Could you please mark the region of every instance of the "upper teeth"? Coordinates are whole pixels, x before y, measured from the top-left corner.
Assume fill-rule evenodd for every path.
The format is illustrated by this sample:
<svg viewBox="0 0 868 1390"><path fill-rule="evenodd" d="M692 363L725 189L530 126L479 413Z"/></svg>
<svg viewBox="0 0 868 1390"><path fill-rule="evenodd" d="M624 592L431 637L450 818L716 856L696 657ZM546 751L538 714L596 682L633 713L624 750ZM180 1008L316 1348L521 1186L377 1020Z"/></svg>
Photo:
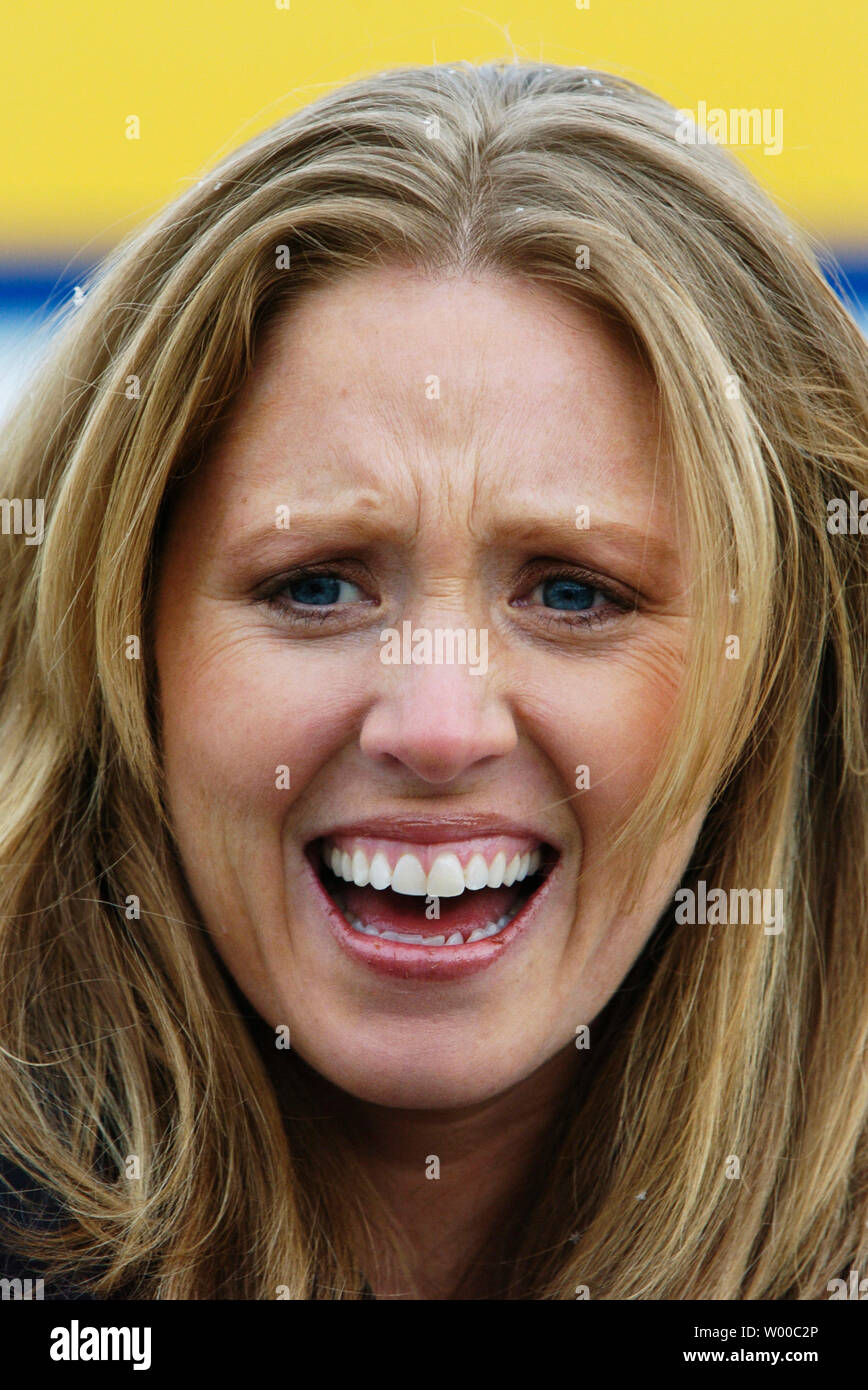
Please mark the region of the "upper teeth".
<svg viewBox="0 0 868 1390"><path fill-rule="evenodd" d="M513 885L536 871L541 863L541 849L514 855L507 865L504 851L497 852L489 863L481 852L474 853L464 868L457 855L451 851L438 854L427 874L418 857L410 852L402 853L393 869L383 851L376 851L370 860L363 849L355 847L352 853L333 846L325 846L323 856L335 875L357 886L370 886L379 890L390 888L396 893L415 896L454 897L466 891Z"/></svg>

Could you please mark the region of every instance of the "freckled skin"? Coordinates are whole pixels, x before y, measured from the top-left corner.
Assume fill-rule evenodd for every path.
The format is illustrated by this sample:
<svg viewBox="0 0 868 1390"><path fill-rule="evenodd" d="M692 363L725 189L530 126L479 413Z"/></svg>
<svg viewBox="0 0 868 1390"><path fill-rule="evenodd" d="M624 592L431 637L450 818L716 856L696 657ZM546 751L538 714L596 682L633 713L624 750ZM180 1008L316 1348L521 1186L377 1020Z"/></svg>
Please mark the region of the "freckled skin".
<svg viewBox="0 0 868 1390"><path fill-rule="evenodd" d="M622 339L594 313L565 305L550 289L500 277L430 281L402 268L374 269L311 292L274 329L213 452L175 505L159 576L155 629L162 739L170 805L187 879L214 944L249 1000L270 1025L290 1023L293 1048L318 1072L354 1097L385 1106L446 1110L488 1102L575 1066L575 1026L592 1022L625 976L674 890L698 834L701 816L659 849L639 910L628 916L619 905L626 865L604 857L615 827L644 789L656 765L681 679L688 615L669 467L658 455L655 392ZM301 877L304 843L336 822L394 813L500 813L528 820L564 849L558 879L541 922L481 975L441 984L383 978L348 958L333 939ZM401 539L367 546L361 573L345 574L340 616L330 624L297 625L251 597L255 584L301 564L362 555L352 541L307 543L295 516L316 505L337 521L352 508L401 530ZM592 628L548 627L540 574L521 584L522 566L547 557L552 571L580 567L646 594L638 610ZM415 627L488 628L488 671L481 677L460 666L391 666L381 663L379 633L409 618ZM674 545L671 562L645 566L640 555L594 537L601 516ZM563 543L499 542L498 525L505 512L527 516L541 511L562 527ZM245 528L268 525L279 505L290 504L293 523L262 547L235 552ZM578 764L590 767L590 790L574 791ZM578 504L590 505L589 530L574 525ZM275 787L276 767L290 767L291 788ZM426 398L425 382L439 376L440 399Z"/></svg>

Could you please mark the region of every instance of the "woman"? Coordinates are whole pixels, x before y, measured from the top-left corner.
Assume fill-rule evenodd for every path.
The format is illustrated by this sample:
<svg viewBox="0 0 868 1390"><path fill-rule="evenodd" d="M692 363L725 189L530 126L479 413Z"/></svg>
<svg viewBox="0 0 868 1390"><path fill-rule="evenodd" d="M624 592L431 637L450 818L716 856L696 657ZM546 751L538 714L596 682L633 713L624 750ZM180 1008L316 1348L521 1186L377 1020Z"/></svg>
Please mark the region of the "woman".
<svg viewBox="0 0 868 1390"><path fill-rule="evenodd" d="M868 1273L865 725L866 551L860 535L827 526L833 500L868 495L868 347L820 275L812 250L724 150L677 139L678 116L656 96L606 74L544 65L393 70L346 86L256 137L111 256L62 330L6 437L5 495L45 501L42 543L4 535L2 739L2 1143L11 1189L37 1188L39 1205L10 1197L6 1249L20 1271L44 1271L48 1293L157 1298L817 1299L853 1267Z"/></svg>

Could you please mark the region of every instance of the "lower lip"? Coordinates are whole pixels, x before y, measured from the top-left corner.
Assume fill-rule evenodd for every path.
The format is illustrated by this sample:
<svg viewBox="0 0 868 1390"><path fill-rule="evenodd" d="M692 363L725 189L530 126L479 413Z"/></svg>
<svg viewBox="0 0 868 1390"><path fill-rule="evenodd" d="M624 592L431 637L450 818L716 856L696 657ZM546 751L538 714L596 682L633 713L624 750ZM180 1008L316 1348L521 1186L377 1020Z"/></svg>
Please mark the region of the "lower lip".
<svg viewBox="0 0 868 1390"><path fill-rule="evenodd" d="M540 886L511 921L497 935L469 945L448 947L429 947L402 944L362 934L351 927L324 888L308 853L305 853L305 870L322 906L324 915L340 947L354 960L381 974L405 980L416 979L436 982L463 979L487 969L503 956L538 920L559 867L559 861L550 871Z"/></svg>

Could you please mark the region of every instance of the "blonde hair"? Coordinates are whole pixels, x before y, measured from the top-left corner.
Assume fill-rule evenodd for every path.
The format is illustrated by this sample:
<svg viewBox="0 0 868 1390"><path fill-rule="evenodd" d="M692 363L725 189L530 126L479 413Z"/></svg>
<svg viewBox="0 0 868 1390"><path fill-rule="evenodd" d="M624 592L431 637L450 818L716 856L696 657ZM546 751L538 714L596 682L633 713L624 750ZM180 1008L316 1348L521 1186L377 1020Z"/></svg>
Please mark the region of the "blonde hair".
<svg viewBox="0 0 868 1390"><path fill-rule="evenodd" d="M785 887L785 931L679 929L668 912L594 1032L593 1067L553 1131L526 1214L503 1252L506 1297L633 1299L798 1299L824 1297L827 1281L868 1258L868 1089L866 707L868 572L864 543L827 531L827 500L868 493L868 346L822 277L812 247L724 149L678 142L673 109L650 92L605 73L533 63L388 70L338 89L248 142L110 255L64 321L4 432L2 486L5 496L46 500L42 544L2 535L0 735L0 1152L54 1192L66 1218L61 1231L21 1233L20 1246L56 1277L88 1271L95 1293L152 1297L359 1297L366 1229L381 1217L342 1137L304 1114L304 1068L297 1065L295 1119L283 1115L243 1008L210 949L185 885L164 807L148 619L161 529L176 483L201 459L249 370L264 328L307 287L374 264L407 263L431 275L491 271L543 282L625 325L658 385L663 431L686 510L696 616L673 747L624 830L642 870L663 830L712 800L685 882ZM142 636L142 660L125 659L127 636ZM739 635L740 660L721 659L729 634ZM140 1161L140 1180L124 1176L128 1155Z"/></svg>

